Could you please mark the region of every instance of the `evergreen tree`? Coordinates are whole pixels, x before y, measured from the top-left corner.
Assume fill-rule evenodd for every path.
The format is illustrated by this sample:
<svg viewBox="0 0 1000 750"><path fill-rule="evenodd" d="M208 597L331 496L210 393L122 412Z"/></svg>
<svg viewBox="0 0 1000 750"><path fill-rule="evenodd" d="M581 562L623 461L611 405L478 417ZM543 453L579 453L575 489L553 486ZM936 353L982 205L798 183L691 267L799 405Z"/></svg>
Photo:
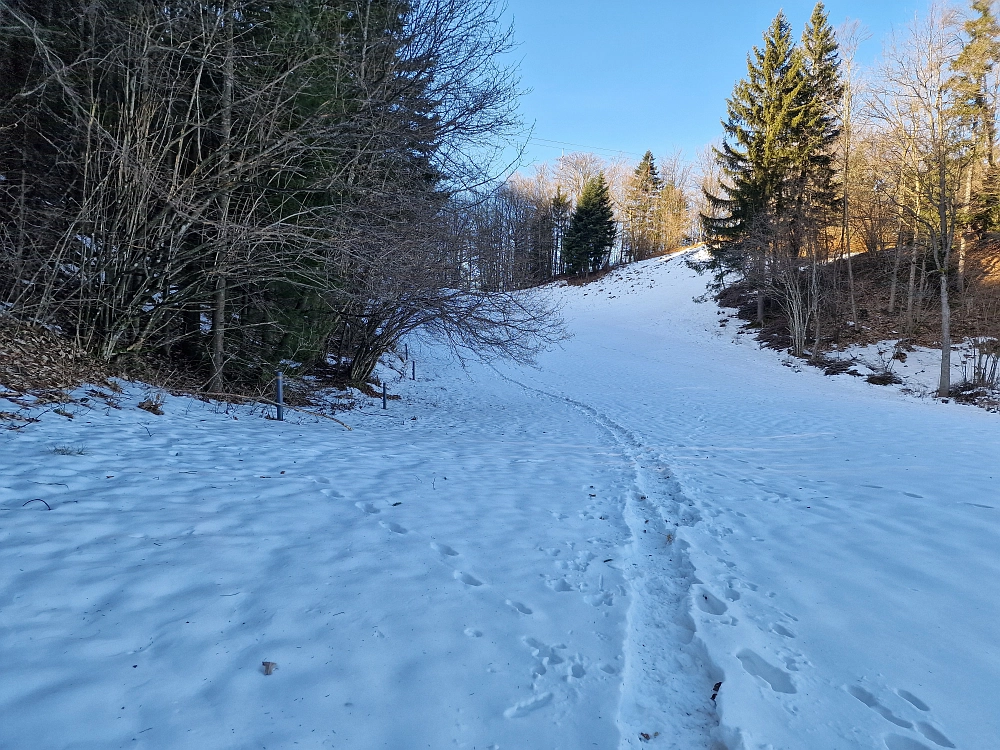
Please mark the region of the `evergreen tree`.
<svg viewBox="0 0 1000 750"><path fill-rule="evenodd" d="M995 164L994 147L996 137L995 102L991 100L989 79L1000 59L1000 24L994 13L991 0L973 0L970 7L977 15L967 20L963 26L968 38L953 66L956 75L952 82L960 102L960 107L970 123L989 166Z"/></svg>
<svg viewBox="0 0 1000 750"><path fill-rule="evenodd" d="M723 124L726 135L721 149L714 150L724 177L726 195L705 195L719 217L702 217L713 255L724 267L740 265L735 250L768 219L781 214L787 203L789 180L796 175L803 119L810 114L805 92L808 83L802 56L795 48L788 23L783 13L779 13L765 35L763 49L755 47L748 57L748 76L736 84L732 97L727 101L728 119Z"/></svg>
<svg viewBox="0 0 1000 750"><path fill-rule="evenodd" d="M598 176L587 181L573 213L563 241L563 249L567 272L580 275L599 270L606 264L617 233L609 190L602 171Z"/></svg>
<svg viewBox="0 0 1000 750"><path fill-rule="evenodd" d="M626 262L646 259L652 256L660 249L657 205L662 185L652 152L647 151L635 170L626 187L625 206L625 221L623 243L623 252Z"/></svg>
<svg viewBox="0 0 1000 750"><path fill-rule="evenodd" d="M551 202L551 210L553 229L553 274L558 275L565 271L565 260L564 239L569 225L571 214L571 200L562 190L561 186L557 186L556 193Z"/></svg>
<svg viewBox="0 0 1000 750"><path fill-rule="evenodd" d="M802 87L803 116L799 126L802 133L800 161L804 180L802 198L816 209L833 208L837 203L837 189L835 176L834 155L840 131L838 113L845 91L840 70L839 46L822 2L816 5L803 34L801 47L806 85Z"/></svg>
<svg viewBox="0 0 1000 750"><path fill-rule="evenodd" d="M995 155L996 131L996 102L991 79L1000 60L1000 25L989 0L972 0L971 10L976 14L963 24L967 39L953 66L956 75L951 82L957 96L959 111L971 133L978 169L970 169L967 175L965 202L972 204L964 221L976 231L991 231L1000 225L1000 171L997 167ZM982 187L974 199L971 195L974 172L980 172Z"/></svg>

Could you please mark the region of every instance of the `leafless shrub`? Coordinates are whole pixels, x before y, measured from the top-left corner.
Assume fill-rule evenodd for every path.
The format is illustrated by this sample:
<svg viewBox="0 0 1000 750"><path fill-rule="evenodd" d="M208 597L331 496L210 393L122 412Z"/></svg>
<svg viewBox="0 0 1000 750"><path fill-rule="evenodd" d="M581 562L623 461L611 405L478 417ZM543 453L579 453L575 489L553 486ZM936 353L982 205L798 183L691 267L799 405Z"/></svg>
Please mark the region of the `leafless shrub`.
<svg viewBox="0 0 1000 750"><path fill-rule="evenodd" d="M162 408L164 401L162 394L154 394L140 402L137 406L141 409L155 415L163 415L164 413Z"/></svg>
<svg viewBox="0 0 1000 750"><path fill-rule="evenodd" d="M20 62L0 85L0 175L0 301L17 317L59 324L81 348L106 361L159 357L202 372L208 391L223 391L223 378L266 381L275 362L323 363L329 351L354 381L364 381L377 361L404 333L426 326L465 346L517 354L539 347L551 334L546 307L471 280L450 242L452 196L484 186L506 167L498 158L520 129L516 115L517 79L499 56L511 48L511 36L492 0L415 0L373 4L348 0L310 4L278 4L268 10L246 0L177 0L160 4L78 0L42 7L23 0L0 0L0 35Z"/></svg>

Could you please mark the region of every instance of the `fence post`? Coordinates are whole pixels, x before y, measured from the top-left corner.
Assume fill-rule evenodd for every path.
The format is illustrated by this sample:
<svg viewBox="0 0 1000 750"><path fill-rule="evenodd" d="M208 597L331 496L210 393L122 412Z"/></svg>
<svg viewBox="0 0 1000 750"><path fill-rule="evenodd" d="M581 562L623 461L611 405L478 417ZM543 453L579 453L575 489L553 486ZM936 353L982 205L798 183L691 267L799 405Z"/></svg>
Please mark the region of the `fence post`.
<svg viewBox="0 0 1000 750"><path fill-rule="evenodd" d="M416 364L414 359L411 363L412 367L412 374L411 379L415 381L416 379L415 372L415 368Z"/></svg>
<svg viewBox="0 0 1000 750"><path fill-rule="evenodd" d="M284 387L282 370L277 372L276 397L277 419L279 421L283 421L284 414L283 385Z"/></svg>
<svg viewBox="0 0 1000 750"><path fill-rule="evenodd" d="M387 409L387 400L386 385L384 381L382 384L382 409L385 410Z"/></svg>

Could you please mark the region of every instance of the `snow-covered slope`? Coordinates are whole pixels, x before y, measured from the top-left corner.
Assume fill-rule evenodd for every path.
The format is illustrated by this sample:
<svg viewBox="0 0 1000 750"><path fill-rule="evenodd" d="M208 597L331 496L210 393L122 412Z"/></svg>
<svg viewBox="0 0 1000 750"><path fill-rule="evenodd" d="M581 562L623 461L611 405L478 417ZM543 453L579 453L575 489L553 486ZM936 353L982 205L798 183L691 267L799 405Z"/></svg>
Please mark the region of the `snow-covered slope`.
<svg viewBox="0 0 1000 750"><path fill-rule="evenodd" d="M52 414L18 432L0 431L0 748L491 748L543 750L616 747L930 750L1000 747L998 604L1000 503L994 491L1000 434L997 416L967 407L917 400L853 379L782 367L780 357L720 326L714 306L695 302L705 284L677 258L637 265L591 286L547 290L561 298L574 338L541 358L538 368L454 364L431 346L418 351L418 381L394 381L403 400L346 415L354 431L301 415L281 424L244 409L221 410L187 399L167 398L161 418L136 409L143 389L130 386L120 410L79 407L74 421ZM266 677L261 662L279 665Z"/></svg>
<svg viewBox="0 0 1000 750"><path fill-rule="evenodd" d="M690 594L698 633L725 679L718 700L723 736L731 747L762 748L1000 748L1000 628L996 581L1000 579L1000 498L997 491L1000 427L996 416L968 407L910 398L848 376L829 378L808 367L799 372L780 365L780 356L720 325L716 308L691 301L705 290L702 282L677 258L624 271L602 288L566 289L567 313L576 336L562 351L545 356L540 372L518 373L528 383L585 403L627 429L670 470L700 519L679 529L699 580Z"/></svg>

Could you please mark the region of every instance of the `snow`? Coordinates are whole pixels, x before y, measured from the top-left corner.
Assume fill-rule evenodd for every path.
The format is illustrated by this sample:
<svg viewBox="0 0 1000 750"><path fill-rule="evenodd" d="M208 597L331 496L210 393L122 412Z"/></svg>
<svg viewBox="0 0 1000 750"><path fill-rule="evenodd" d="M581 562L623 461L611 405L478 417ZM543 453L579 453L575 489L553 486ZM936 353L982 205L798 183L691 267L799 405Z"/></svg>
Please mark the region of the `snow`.
<svg viewBox="0 0 1000 750"><path fill-rule="evenodd" d="M841 360L851 363L859 374L866 376L888 372L894 374L902 382L888 387L895 388L902 392L924 398L936 398L939 384L941 349L921 346L900 349L906 360L893 359L899 338L871 344L850 346L841 351L830 353L830 359ZM953 345L950 370L952 386L974 381L976 349L969 341ZM787 357L785 361L789 366L800 367ZM834 377L846 378L855 376L842 374Z"/></svg>
<svg viewBox="0 0 1000 750"><path fill-rule="evenodd" d="M343 417L354 430L298 413L290 422L264 421L259 411L167 397L160 417L136 409L147 389L129 385L117 411L92 398L71 420L46 412L39 423L0 433L0 663L0 746L60 748L573 748L884 749L989 748L1000 738L998 612L1000 504L995 491L1000 426L995 414L781 363L702 301L706 283L676 257L640 263L586 287L554 287L574 337L529 368L504 364L459 366L432 345L411 342L419 379L392 378L387 412L376 398ZM279 665L265 677L262 661Z"/></svg>

